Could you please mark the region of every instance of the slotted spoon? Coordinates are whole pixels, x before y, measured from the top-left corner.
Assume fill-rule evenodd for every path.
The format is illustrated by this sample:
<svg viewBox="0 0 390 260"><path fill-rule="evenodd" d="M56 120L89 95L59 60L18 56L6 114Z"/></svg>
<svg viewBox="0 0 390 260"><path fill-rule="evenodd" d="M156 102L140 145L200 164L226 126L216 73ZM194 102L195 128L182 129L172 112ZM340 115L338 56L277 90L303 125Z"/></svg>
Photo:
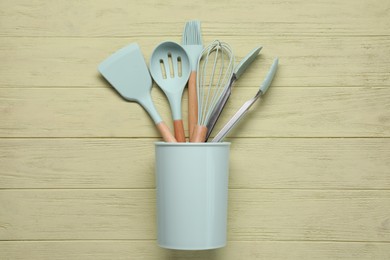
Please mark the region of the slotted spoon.
<svg viewBox="0 0 390 260"><path fill-rule="evenodd" d="M191 68L188 56L186 52L178 43L167 41L158 45L154 50L151 56L150 63L150 71L153 78L166 95L170 104L172 115L174 122L174 127L175 137L178 142L185 142L185 136L181 110L182 97L184 89L191 73Z"/></svg>

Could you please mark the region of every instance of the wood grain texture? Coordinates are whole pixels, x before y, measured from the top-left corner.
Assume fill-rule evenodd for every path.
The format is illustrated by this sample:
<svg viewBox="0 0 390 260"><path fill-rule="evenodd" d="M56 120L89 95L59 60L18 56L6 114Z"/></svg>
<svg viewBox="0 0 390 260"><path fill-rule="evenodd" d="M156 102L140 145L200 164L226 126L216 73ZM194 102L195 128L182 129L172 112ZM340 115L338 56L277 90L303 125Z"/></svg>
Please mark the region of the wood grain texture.
<svg viewBox="0 0 390 260"><path fill-rule="evenodd" d="M281 189L345 189L349 190L358 189L390 189L390 139L373 138L277 138L243 139L232 139L230 167L230 187L236 189L242 188ZM112 188L155 188L154 163L154 142L158 139L59 139L0 139L0 163L2 171L0 175L0 189L51 188Z"/></svg>
<svg viewBox="0 0 390 260"><path fill-rule="evenodd" d="M235 51L237 62L257 46L262 45L263 49L256 60L235 85L238 89L243 86L255 87L259 86L276 56L280 58L278 73L272 86L308 86L312 87L321 86L327 87L332 86L342 87L357 86L390 86L390 75L389 71L390 63L387 53L390 53L390 39L386 36L366 37L368 36L340 37L330 36L326 37L310 36L288 36L273 35L264 37L254 36L222 36L218 38L229 43ZM46 37L41 38L21 37L1 37L0 59L4 62L0 63L0 88L15 87L107 87L107 83L98 75L97 65L118 49L136 41L140 46L146 61L149 61L151 53L157 44L167 39L180 42L181 36L170 37L166 36L150 37L133 36L121 38L78 38ZM210 43L217 36L204 36L205 44ZM183 28L177 28L177 32L181 35Z"/></svg>
<svg viewBox="0 0 390 260"><path fill-rule="evenodd" d="M187 112L188 114L187 118L188 124L187 130L188 129L189 140L191 140L193 135L193 130L198 121L198 103L197 96L196 79L197 75L196 71L192 71L188 82L188 108Z"/></svg>
<svg viewBox="0 0 390 260"><path fill-rule="evenodd" d="M390 5L388 1L378 0L348 0L344 1L330 0L307 1L303 0L287 1L264 0L260 3L249 0L237 1L212 1L202 0L195 3L183 1L168 0L162 1L146 0L141 2L121 0L114 0L109 2L89 0L81 1L73 0L64 2L56 0L50 2L39 0L20 0L16 1L2 1L0 5L2 30L0 36L76 36L81 37L122 36L136 35L140 38L151 35L166 36L180 36L185 21L195 17L203 22L202 33L209 36L238 35L246 37L252 35L260 38L264 35L315 35L320 37L328 34L340 36L351 35L389 35L390 22L388 16Z"/></svg>
<svg viewBox="0 0 390 260"><path fill-rule="evenodd" d="M186 138L185 133L183 120L182 119L180 120L174 120L173 122L174 134L177 141L178 142L186 142Z"/></svg>
<svg viewBox="0 0 390 260"><path fill-rule="evenodd" d="M319 88L315 89L302 87L303 88L271 88L265 97L254 105L246 116L245 120L230 133L229 137L390 137L390 88ZM123 101L110 87L99 89L74 89L70 88L52 89L45 88L27 89L0 89L0 111L2 111L2 123L0 127L0 137L158 137L159 135L152 122L146 113L138 104ZM234 98L229 100L214 130L220 129L245 101L254 96L257 91L251 88L233 89ZM158 110L169 127L173 129L169 106L161 91L154 89L152 96ZM187 122L187 99L185 98L182 104L184 119Z"/></svg>
<svg viewBox="0 0 390 260"><path fill-rule="evenodd" d="M340 259L356 260L357 258L362 259L388 259L390 256L390 248L389 243L347 242L311 242L277 241L229 241L228 246L222 249L202 251L190 251L168 250L158 248L155 241L103 241L96 240L92 241L30 241L16 242L12 241L0 242L0 253L5 259L20 260L25 259L27 254L29 260L33 260L52 259L54 255L57 260L67 260L71 259L80 260L127 259L131 258L150 260L158 259L163 260L185 260L189 259L198 260L226 260L249 259L264 259L285 260L287 251L289 259L313 259L317 260Z"/></svg>
<svg viewBox="0 0 390 260"><path fill-rule="evenodd" d="M242 241L282 241L286 240L301 241L327 241L390 242L390 191L368 191L364 190L348 191L313 190L231 189L229 195L228 239ZM155 189L139 189L121 190L117 189L93 190L84 189L76 190L30 190L0 190L0 212L1 228L0 239L8 240L109 239L152 239L156 238L155 215Z"/></svg>
<svg viewBox="0 0 390 260"><path fill-rule="evenodd" d="M113 1L3 0L0 4L0 259L212 259L390 259L390 1L382 0L355 0L233 1L227 0L188 2L175 0ZM204 251L176 251L160 249L156 244L155 209L154 142L159 140L159 134L143 109L136 104L125 103L96 72L98 64L116 50L132 42L138 42L147 61L155 45L165 40L180 41L185 21L196 18L202 21L202 33L205 44L217 38L227 42L233 47L237 62L256 46L263 45L262 52L233 88L232 96L216 128L220 129L241 105L255 94L274 57L279 56L280 65L272 88L231 134L228 246L224 249ZM168 104L161 91L154 87L152 95L158 109L172 130L172 122ZM187 116L187 93L184 94L183 114Z"/></svg>

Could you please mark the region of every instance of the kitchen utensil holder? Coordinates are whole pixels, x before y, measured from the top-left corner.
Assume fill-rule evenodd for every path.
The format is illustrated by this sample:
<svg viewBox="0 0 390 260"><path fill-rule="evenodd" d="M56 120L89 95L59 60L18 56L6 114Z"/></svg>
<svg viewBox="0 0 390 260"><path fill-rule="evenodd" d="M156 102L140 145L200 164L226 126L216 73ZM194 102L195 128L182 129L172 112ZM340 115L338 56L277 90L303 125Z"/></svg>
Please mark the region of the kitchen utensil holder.
<svg viewBox="0 0 390 260"><path fill-rule="evenodd" d="M155 146L156 150L156 184L157 206L157 240L159 245L164 248L184 250L202 250L218 248L226 246L228 191L229 157L230 143L226 142L220 143L173 143L157 142Z"/></svg>

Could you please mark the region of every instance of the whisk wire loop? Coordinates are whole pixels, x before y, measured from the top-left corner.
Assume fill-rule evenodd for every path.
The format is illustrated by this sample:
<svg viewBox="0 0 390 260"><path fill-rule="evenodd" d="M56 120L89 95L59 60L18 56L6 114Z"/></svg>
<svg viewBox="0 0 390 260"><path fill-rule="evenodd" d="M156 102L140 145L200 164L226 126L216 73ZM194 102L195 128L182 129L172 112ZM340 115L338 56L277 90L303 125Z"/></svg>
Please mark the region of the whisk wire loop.
<svg viewBox="0 0 390 260"><path fill-rule="evenodd" d="M228 81L233 73L234 65L234 55L231 47L227 44L218 40L215 40L201 52L198 62L198 71L201 72L197 74L197 85L198 107L198 125L206 126L209 119L214 108L220 99L223 92L228 85Z"/></svg>

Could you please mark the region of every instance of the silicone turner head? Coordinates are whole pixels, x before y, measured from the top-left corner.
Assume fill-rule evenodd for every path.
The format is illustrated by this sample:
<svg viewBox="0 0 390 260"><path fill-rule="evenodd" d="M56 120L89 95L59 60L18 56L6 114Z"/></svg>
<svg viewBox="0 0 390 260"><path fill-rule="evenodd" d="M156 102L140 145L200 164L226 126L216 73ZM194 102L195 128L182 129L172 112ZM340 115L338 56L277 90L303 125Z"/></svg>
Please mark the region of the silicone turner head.
<svg viewBox="0 0 390 260"><path fill-rule="evenodd" d="M152 87L152 81L146 64L138 44L133 43L117 51L99 65L98 70L104 77L116 90L124 99L131 101L139 102L147 96L149 95Z"/></svg>
<svg viewBox="0 0 390 260"><path fill-rule="evenodd" d="M101 63L98 68L100 72L104 77L125 100L137 102L142 105L152 118L156 124L163 121L155 108L151 98L151 94L152 82L150 74L138 44L133 43L117 51Z"/></svg>

